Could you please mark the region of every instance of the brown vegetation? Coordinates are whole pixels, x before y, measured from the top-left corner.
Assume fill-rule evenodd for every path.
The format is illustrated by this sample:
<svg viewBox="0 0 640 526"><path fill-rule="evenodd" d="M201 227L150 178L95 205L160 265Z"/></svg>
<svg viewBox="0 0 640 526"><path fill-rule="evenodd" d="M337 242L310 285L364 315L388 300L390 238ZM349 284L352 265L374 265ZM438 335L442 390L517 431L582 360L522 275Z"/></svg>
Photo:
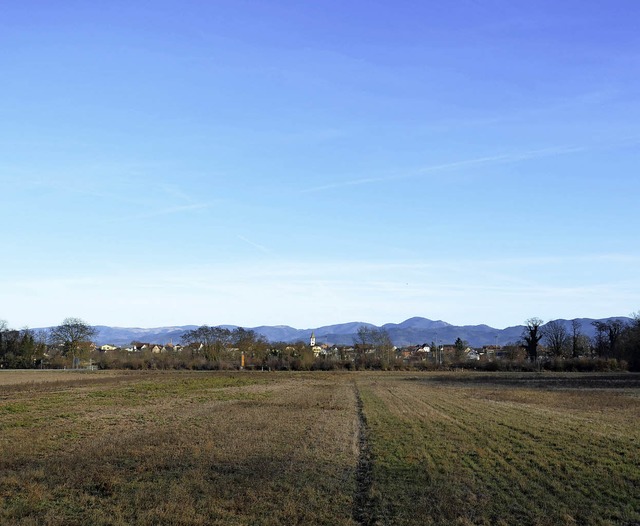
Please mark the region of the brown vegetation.
<svg viewBox="0 0 640 526"><path fill-rule="evenodd" d="M94 383L68 381L56 384L36 384L28 391L4 392L0 404L0 523L57 525L107 524L351 524L351 496L353 492L355 417L352 386L331 377L314 378L288 377L263 374L181 373L122 374Z"/></svg>
<svg viewBox="0 0 640 526"><path fill-rule="evenodd" d="M348 372L300 373L148 371L78 373L77 371L0 373L0 523L21 525L230 524L507 524L541 525L572 524L598 525L633 524L640 521L640 455L639 451L640 383L636 375L465 373Z"/></svg>

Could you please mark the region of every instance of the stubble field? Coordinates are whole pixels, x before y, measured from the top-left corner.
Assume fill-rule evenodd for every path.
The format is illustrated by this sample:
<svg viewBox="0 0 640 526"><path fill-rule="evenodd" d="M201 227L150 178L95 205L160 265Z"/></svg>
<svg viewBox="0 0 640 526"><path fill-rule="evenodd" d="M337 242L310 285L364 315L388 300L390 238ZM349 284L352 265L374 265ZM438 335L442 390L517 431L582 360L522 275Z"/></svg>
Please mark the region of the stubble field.
<svg viewBox="0 0 640 526"><path fill-rule="evenodd" d="M597 376L486 375L469 373L263 373L153 372L65 373L0 371L0 523L21 525L146 524L350 524L640 524L640 379L635 375Z"/></svg>

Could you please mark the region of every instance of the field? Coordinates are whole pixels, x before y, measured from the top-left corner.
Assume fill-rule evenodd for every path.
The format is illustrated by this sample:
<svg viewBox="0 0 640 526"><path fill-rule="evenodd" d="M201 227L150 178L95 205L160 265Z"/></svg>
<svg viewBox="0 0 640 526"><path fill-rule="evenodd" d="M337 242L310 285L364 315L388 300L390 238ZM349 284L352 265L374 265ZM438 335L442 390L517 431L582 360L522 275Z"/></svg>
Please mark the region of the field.
<svg viewBox="0 0 640 526"><path fill-rule="evenodd" d="M640 377L636 375L496 375L469 373L390 373L358 372L322 373L98 372L0 371L0 524L32 525L219 524L514 524L547 525L563 524L640 525Z"/></svg>

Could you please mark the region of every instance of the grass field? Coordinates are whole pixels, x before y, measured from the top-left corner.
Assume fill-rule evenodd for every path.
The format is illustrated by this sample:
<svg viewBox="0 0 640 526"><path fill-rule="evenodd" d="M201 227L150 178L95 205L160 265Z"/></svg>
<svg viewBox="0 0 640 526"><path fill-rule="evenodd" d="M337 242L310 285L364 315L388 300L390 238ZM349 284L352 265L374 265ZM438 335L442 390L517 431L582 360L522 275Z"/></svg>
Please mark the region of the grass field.
<svg viewBox="0 0 640 526"><path fill-rule="evenodd" d="M640 380L638 376L466 374L440 373L291 373L121 372L97 373L0 371L0 524L32 525L219 524L549 524L640 524Z"/></svg>
<svg viewBox="0 0 640 526"><path fill-rule="evenodd" d="M375 517L383 524L637 524L640 519L640 399L636 381L618 382L618 388L592 387L593 377L584 376L568 377L561 383L558 377L469 375L456 377L433 375L429 377L364 378L359 382L368 422L374 459L372 496Z"/></svg>

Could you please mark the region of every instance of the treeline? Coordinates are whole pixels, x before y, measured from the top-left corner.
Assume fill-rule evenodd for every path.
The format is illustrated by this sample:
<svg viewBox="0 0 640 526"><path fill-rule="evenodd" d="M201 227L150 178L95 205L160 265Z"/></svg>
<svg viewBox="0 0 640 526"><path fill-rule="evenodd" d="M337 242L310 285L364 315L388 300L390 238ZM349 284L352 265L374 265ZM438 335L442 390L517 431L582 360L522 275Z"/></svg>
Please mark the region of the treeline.
<svg viewBox="0 0 640 526"><path fill-rule="evenodd" d="M635 314L629 323L619 319L612 319L603 321L597 320L592 323L595 329L595 335L592 339L583 334L580 322L576 320L571 321L569 328L560 321L552 321L545 324L538 318L530 318L523 329L522 340L519 344L524 351L528 361L532 363L536 362L547 368L556 367L567 367L571 364L584 364L591 360L600 366L604 364L616 365L617 368L640 371L640 314Z"/></svg>
<svg viewBox="0 0 640 526"><path fill-rule="evenodd" d="M95 363L101 368L154 369L232 370L242 367L253 367L264 364L270 347L266 339L254 331L238 327L232 331L227 328L204 326L188 331L182 337L182 346L178 347L171 346L162 352L153 352L150 348L139 352L130 352L124 349L97 353Z"/></svg>
<svg viewBox="0 0 640 526"><path fill-rule="evenodd" d="M0 368L64 368L94 366L104 369L189 369L218 370L267 368L271 370L406 369L431 370L445 368L469 368L489 370L518 370L597 371L620 370L640 371L640 315L635 315L629 323L616 319L594 322L595 336L590 338L583 334L581 325L576 320L568 327L557 320L544 324L538 317L527 320L521 340L502 347L493 354L486 353L481 360L469 360L465 353L466 342L457 339L451 353L442 352L444 347L432 342L428 358L414 359L397 351L385 330L361 326L351 348L334 348L317 356L307 343L269 342L255 331L242 328L230 329L204 325L183 334L181 347L166 346L161 353L149 349L134 353L123 349L105 352L98 351L92 343L97 331L79 318L68 318L48 332L36 332L29 329L13 330L0 320Z"/></svg>
<svg viewBox="0 0 640 526"><path fill-rule="evenodd" d="M26 328L20 330L10 329L6 321L0 319L0 368L39 368L43 367L58 368L79 366L82 361L89 358L94 348L91 340L97 334L97 330L78 318L67 318L59 325L48 331L36 331Z"/></svg>
<svg viewBox="0 0 640 526"><path fill-rule="evenodd" d="M46 335L41 333L37 333L29 329L15 330L8 328L5 322L0 320L0 367L7 368L36 368L42 366L42 361L47 349L46 339Z"/></svg>

